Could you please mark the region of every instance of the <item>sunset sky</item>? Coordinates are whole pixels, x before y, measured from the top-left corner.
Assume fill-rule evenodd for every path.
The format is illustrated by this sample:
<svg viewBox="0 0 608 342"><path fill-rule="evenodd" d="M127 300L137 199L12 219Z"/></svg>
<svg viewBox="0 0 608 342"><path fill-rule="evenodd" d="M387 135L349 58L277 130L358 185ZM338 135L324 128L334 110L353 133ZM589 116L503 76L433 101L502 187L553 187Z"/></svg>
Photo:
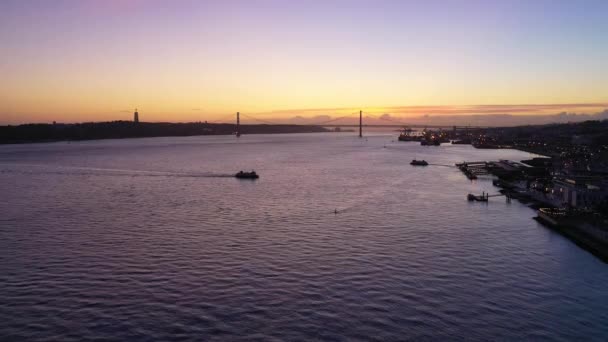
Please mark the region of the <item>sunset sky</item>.
<svg viewBox="0 0 608 342"><path fill-rule="evenodd" d="M458 1L361 1L303 0L299 1L107 0L1 0L0 11L0 123L92 121L130 119L133 108L138 107L144 121L182 121L215 120L240 110L263 118L325 115L337 115L361 108L371 113L389 113L403 117L430 114L549 114L563 111L592 113L608 108L608 0Z"/></svg>

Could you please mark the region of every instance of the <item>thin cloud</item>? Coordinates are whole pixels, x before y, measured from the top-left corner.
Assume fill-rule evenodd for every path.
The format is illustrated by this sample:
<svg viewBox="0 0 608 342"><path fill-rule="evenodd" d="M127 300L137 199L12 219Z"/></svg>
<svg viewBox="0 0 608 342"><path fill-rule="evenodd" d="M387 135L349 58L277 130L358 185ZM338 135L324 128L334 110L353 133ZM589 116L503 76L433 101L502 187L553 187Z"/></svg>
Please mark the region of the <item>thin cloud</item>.
<svg viewBox="0 0 608 342"><path fill-rule="evenodd" d="M311 108L299 109L277 110L265 112L260 112L255 114L271 117L278 117L287 115L307 117L319 115L342 115L350 113L358 113L359 109L369 114L384 114L388 113L393 116L406 117L429 115L492 115L496 114L519 115L550 115L562 112L575 112L579 113L592 112L598 112L608 107L608 102L606 103L579 103L557 104L526 104L504 105L460 105L456 106L452 105L438 106L399 106L364 108L345 107L337 108Z"/></svg>

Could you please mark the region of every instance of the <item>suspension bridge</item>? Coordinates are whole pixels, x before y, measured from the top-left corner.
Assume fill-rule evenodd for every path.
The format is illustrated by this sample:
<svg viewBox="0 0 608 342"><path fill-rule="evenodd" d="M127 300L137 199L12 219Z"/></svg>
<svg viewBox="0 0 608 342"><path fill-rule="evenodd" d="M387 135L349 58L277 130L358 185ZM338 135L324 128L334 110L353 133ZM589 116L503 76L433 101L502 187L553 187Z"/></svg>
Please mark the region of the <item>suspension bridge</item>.
<svg viewBox="0 0 608 342"><path fill-rule="evenodd" d="M466 131L484 129L489 128L486 126L458 126L438 125L418 124L405 122L385 115L377 116L370 114L363 115L363 110L352 114L315 122L307 122L273 121L259 118L251 114L247 114L239 112L221 118L210 122L215 123L225 123L235 119L235 134L238 138L242 134L241 125L259 124L272 125L298 125L305 126L336 127L349 127L358 128L359 137L363 137L363 128L393 128L411 131L416 128L423 129L451 129L454 131ZM364 119L374 119L375 123L368 124L364 122ZM384 121L379 124L378 121Z"/></svg>

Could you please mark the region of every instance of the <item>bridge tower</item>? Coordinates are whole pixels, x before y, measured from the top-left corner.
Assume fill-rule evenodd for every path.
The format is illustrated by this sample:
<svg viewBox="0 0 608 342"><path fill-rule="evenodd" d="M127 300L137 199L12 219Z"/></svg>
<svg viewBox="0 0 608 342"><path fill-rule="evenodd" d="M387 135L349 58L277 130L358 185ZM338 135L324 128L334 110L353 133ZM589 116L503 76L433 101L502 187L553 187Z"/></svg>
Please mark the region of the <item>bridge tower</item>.
<svg viewBox="0 0 608 342"><path fill-rule="evenodd" d="M359 137L362 138L362 112L360 109L359 126Z"/></svg>
<svg viewBox="0 0 608 342"><path fill-rule="evenodd" d="M241 133L240 132L240 112L237 112L236 115L236 130L235 134L237 138L240 137Z"/></svg>

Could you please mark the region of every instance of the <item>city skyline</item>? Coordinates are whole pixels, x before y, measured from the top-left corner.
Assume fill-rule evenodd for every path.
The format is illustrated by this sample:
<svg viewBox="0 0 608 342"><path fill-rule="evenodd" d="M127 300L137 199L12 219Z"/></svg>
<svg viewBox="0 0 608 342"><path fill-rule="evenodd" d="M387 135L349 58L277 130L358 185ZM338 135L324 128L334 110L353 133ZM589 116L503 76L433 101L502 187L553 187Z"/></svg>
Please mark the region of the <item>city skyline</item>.
<svg viewBox="0 0 608 342"><path fill-rule="evenodd" d="M275 1L177 1L60 1L5 1L0 4L0 39L4 52L0 65L4 80L0 85L0 123L69 122L116 120L128 118L134 109L139 107L147 121L185 121L216 120L238 111L287 120L295 116L338 115L360 109L372 113L402 116L481 114L548 115L564 112L593 114L606 110L608 81L608 48L604 42L608 26L602 15L608 8L604 1L586 1L584 6L564 1L510 2L484 1L418 2L400 1L348 1L286 3Z"/></svg>

